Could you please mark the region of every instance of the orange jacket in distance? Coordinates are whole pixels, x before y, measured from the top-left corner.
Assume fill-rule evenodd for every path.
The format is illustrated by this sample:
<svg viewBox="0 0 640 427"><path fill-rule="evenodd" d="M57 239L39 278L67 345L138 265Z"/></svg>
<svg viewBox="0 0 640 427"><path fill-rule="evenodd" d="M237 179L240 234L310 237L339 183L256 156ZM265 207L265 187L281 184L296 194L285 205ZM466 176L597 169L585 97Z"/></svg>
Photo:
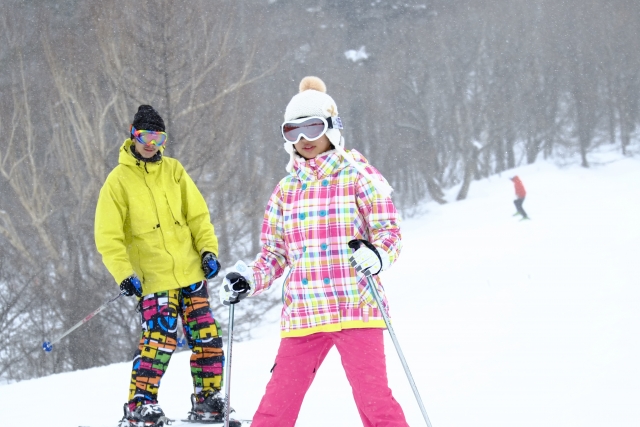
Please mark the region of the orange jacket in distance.
<svg viewBox="0 0 640 427"><path fill-rule="evenodd" d="M526 195L526 191L519 177L515 176L510 179L514 182L516 196L519 198L524 198Z"/></svg>

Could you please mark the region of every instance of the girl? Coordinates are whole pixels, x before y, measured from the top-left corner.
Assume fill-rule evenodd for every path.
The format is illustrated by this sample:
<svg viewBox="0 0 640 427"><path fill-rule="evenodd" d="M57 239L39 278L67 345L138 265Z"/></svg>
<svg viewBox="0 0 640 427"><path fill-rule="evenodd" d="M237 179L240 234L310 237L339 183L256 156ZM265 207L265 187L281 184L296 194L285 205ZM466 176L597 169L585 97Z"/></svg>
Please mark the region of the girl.
<svg viewBox="0 0 640 427"><path fill-rule="evenodd" d="M384 320L379 310L389 308L377 273L390 267L398 257L401 247L399 219L390 195L391 189L380 173L356 150L345 151L340 131L342 125L335 102L326 92L326 85L318 77L305 77L300 84L300 92L293 97L286 108L282 128L285 150L291 155L286 170L290 173L278 183L266 207L261 234L262 250L244 275L237 272L227 274L220 290L221 303L228 305L263 292L289 267L290 271L284 282L283 303L281 318L281 341L270 380L252 423L252 427L287 427L295 424L303 399L327 353L335 345L339 352L364 426L407 426L403 412L388 387L383 341ZM373 273L385 307L378 307L366 284L365 269ZM348 245L351 240L359 240L360 248L353 255Z"/></svg>

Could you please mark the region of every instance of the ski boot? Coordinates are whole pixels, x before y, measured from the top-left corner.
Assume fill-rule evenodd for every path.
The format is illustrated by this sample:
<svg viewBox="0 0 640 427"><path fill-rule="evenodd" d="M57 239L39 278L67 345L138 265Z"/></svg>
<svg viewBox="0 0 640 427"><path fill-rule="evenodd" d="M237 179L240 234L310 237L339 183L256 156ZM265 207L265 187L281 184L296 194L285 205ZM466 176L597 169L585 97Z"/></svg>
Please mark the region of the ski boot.
<svg viewBox="0 0 640 427"><path fill-rule="evenodd" d="M126 402L123 409L125 414L117 427L162 427L170 425L172 421L166 417L159 405L155 404L144 404L137 407L132 412L129 408L129 406Z"/></svg>
<svg viewBox="0 0 640 427"><path fill-rule="evenodd" d="M192 394L191 397L192 408L188 415L188 421L205 424L217 424L224 423L225 419L225 409L226 405L225 400L221 397L219 392L214 392L203 398ZM241 423L240 421L229 419L229 427L241 427ZM235 411L231 408L230 409L230 413Z"/></svg>

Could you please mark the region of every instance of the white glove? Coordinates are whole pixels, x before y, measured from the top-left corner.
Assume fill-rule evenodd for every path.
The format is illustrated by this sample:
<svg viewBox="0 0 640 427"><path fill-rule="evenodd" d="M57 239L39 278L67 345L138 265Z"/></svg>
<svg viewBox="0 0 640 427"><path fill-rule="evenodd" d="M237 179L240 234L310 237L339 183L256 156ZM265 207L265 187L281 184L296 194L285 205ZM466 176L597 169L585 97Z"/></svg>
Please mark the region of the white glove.
<svg viewBox="0 0 640 427"><path fill-rule="evenodd" d="M388 256L385 251L382 253L369 242L365 240L352 240L348 245L353 249L358 248L349 258L350 265L355 268L357 272L367 275L377 275L386 266L382 256L384 256L388 266Z"/></svg>
<svg viewBox="0 0 640 427"><path fill-rule="evenodd" d="M222 304L228 306L239 302L248 296L252 295L255 290L255 284L254 284L251 270L248 268L244 262L238 261L234 267L237 271L229 273L224 278L219 291L219 299Z"/></svg>

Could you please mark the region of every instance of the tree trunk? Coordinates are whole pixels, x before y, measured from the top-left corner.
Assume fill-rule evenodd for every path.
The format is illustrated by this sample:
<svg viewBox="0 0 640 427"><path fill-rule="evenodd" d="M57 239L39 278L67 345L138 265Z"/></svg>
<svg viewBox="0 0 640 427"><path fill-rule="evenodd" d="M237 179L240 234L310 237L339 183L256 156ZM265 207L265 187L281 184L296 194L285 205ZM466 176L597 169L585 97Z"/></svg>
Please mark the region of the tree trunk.
<svg viewBox="0 0 640 427"><path fill-rule="evenodd" d="M474 145L470 144L469 152L467 159L465 163L464 175L461 187L457 195L456 200L463 200L467 197L473 177L477 168L477 161L480 150Z"/></svg>

